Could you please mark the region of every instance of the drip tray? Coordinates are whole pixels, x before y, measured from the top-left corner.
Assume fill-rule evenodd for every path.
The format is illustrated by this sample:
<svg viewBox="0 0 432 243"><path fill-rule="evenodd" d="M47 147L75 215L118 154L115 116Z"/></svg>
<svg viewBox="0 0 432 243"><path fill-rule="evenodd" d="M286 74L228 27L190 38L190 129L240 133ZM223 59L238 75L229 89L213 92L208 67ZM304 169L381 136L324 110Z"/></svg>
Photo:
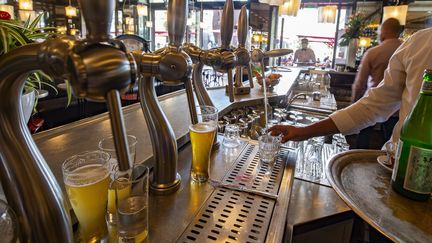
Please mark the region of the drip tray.
<svg viewBox="0 0 432 243"><path fill-rule="evenodd" d="M282 177L287 154L289 150L286 148L281 147L278 157L273 167L270 175L265 174L267 168L265 167L261 168L259 164L259 158L258 145L249 144L243 152L232 168L223 179L224 183L230 184L268 193L277 195Z"/></svg>
<svg viewBox="0 0 432 243"><path fill-rule="evenodd" d="M276 200L258 195L240 191L236 191L224 188L216 188L195 217L177 241L181 243L194 242L265 242L272 219L275 215L276 205ZM234 163L232 167L225 176L222 181L223 184L228 184L271 194L277 195L280 188L289 151L287 148L281 148L280 152L272 171L271 175L265 175L265 170L259 166L259 161L258 146L255 144L248 144ZM289 197L289 192L288 197L281 200L278 204L286 204L288 207ZM281 217L287 217L285 212ZM288 186L290 192L292 187Z"/></svg>
<svg viewBox="0 0 432 243"><path fill-rule="evenodd" d="M213 193L205 205L177 242L264 242L274 206L275 201L257 196L225 189L218 188Z"/></svg>

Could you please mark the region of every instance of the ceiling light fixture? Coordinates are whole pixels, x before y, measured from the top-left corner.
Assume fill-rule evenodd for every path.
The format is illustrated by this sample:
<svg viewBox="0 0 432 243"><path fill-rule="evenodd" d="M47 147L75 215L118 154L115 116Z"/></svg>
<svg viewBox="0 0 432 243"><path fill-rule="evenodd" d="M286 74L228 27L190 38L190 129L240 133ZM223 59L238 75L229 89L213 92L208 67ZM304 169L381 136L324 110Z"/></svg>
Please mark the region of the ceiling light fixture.
<svg viewBox="0 0 432 243"><path fill-rule="evenodd" d="M301 1L302 0L285 0L283 4L279 6L279 16L297 16L298 10L300 9Z"/></svg>
<svg viewBox="0 0 432 243"><path fill-rule="evenodd" d="M406 20L408 8L408 5L399 5L397 6L385 6L383 9L383 15L382 22L383 22L389 18L394 18L399 20L400 25L404 25L406 24Z"/></svg>
<svg viewBox="0 0 432 243"><path fill-rule="evenodd" d="M326 6L322 6L318 8L318 23L335 23L336 19L337 6L335 5L330 5Z"/></svg>

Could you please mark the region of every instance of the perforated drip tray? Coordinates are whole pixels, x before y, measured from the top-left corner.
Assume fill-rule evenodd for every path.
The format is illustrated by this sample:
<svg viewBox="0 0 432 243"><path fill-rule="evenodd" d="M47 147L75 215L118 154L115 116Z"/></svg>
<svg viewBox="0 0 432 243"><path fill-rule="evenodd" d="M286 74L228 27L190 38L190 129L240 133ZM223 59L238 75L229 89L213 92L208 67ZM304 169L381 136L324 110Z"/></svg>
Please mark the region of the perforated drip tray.
<svg viewBox="0 0 432 243"><path fill-rule="evenodd" d="M243 152L232 168L223 179L223 183L231 184L237 186L242 186L246 188L277 195L283 172L283 167L287 154L289 150L285 148L281 148L277 158L271 170L271 174L266 175L266 172L271 165L264 166L260 166L258 146L259 145L249 144Z"/></svg>
<svg viewBox="0 0 432 243"><path fill-rule="evenodd" d="M232 191L228 189L217 188L208 200L206 204L198 214L177 242L264 242L274 206L276 201L241 192Z"/></svg>
<svg viewBox="0 0 432 243"><path fill-rule="evenodd" d="M192 242L265 242L275 208L276 200L254 194L222 188L216 188L195 217L177 241L181 243ZM280 152L271 174L265 176L265 170L259 167L258 146L254 144L248 144L224 178L222 183L228 183L234 185L238 185L247 188L273 194L277 194L283 177L285 163L288 157L288 150L283 148Z"/></svg>

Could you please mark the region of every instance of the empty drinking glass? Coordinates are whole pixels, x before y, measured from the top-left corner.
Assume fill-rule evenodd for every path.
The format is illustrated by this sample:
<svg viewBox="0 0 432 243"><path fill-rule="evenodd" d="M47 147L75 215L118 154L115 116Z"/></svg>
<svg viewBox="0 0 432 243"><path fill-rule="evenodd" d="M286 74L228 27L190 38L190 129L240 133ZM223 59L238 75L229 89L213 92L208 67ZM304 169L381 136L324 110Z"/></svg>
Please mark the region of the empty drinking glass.
<svg viewBox="0 0 432 243"><path fill-rule="evenodd" d="M305 153L304 148L303 141L299 142L297 142L296 153L297 151L296 162L296 173L301 174L305 173L304 172L304 155Z"/></svg>
<svg viewBox="0 0 432 243"><path fill-rule="evenodd" d="M148 199L149 177L149 171L147 167L143 165L136 165L133 170L135 172L139 171L140 173L135 176L133 172L131 176L123 174L119 174L111 186L112 192L109 196L109 199L113 202L107 206L112 207L111 210L117 211L117 222L118 238L119 242L144 242L148 237Z"/></svg>
<svg viewBox="0 0 432 243"><path fill-rule="evenodd" d="M19 242L17 241L18 231L18 221L16 216L14 212L7 204L7 203L0 199L0 234L2 238L0 242Z"/></svg>
<svg viewBox="0 0 432 243"><path fill-rule="evenodd" d="M271 174L272 169L276 158L279 151L279 149L281 142L281 137L272 136L268 135L263 135L258 138L259 146L259 152L260 162L259 164L260 170L264 170L266 175Z"/></svg>
<svg viewBox="0 0 432 243"><path fill-rule="evenodd" d="M223 142L223 146L230 148L232 148L236 147L240 145L240 139L239 141L240 135L240 129L238 125L232 124L230 124L225 127L225 130Z"/></svg>
<svg viewBox="0 0 432 243"><path fill-rule="evenodd" d="M109 154L110 154L109 168L111 173L112 178L118 169L118 165L116 151L114 143L114 138L113 136L109 136L100 140L98 145L99 149ZM130 168L134 167L135 161L136 149L137 139L135 136L131 135L127 135L127 141L129 149Z"/></svg>
<svg viewBox="0 0 432 243"><path fill-rule="evenodd" d="M306 150L305 167L307 168L306 173L309 176L313 179L318 180L324 177L323 164L321 153L322 153L322 148L323 144L321 142L314 139L310 139L307 146Z"/></svg>

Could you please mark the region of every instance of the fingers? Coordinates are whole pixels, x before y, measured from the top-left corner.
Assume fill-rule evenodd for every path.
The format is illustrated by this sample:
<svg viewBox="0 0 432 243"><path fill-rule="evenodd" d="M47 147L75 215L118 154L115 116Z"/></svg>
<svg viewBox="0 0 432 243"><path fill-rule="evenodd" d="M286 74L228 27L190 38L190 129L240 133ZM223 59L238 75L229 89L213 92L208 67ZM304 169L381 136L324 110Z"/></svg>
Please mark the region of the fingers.
<svg viewBox="0 0 432 243"><path fill-rule="evenodd" d="M288 135L287 137L286 135L282 137L281 143L285 143L289 141Z"/></svg>
<svg viewBox="0 0 432 243"><path fill-rule="evenodd" d="M270 131L270 135L275 136L283 135L282 138L281 142L284 143L288 141L289 139L287 135L288 135L289 127L285 125L276 125L268 129L269 133Z"/></svg>
<svg viewBox="0 0 432 243"><path fill-rule="evenodd" d="M272 136L277 136L281 134L285 135L285 134L287 131L287 126L283 125L276 125L268 129L268 132L270 132Z"/></svg>

